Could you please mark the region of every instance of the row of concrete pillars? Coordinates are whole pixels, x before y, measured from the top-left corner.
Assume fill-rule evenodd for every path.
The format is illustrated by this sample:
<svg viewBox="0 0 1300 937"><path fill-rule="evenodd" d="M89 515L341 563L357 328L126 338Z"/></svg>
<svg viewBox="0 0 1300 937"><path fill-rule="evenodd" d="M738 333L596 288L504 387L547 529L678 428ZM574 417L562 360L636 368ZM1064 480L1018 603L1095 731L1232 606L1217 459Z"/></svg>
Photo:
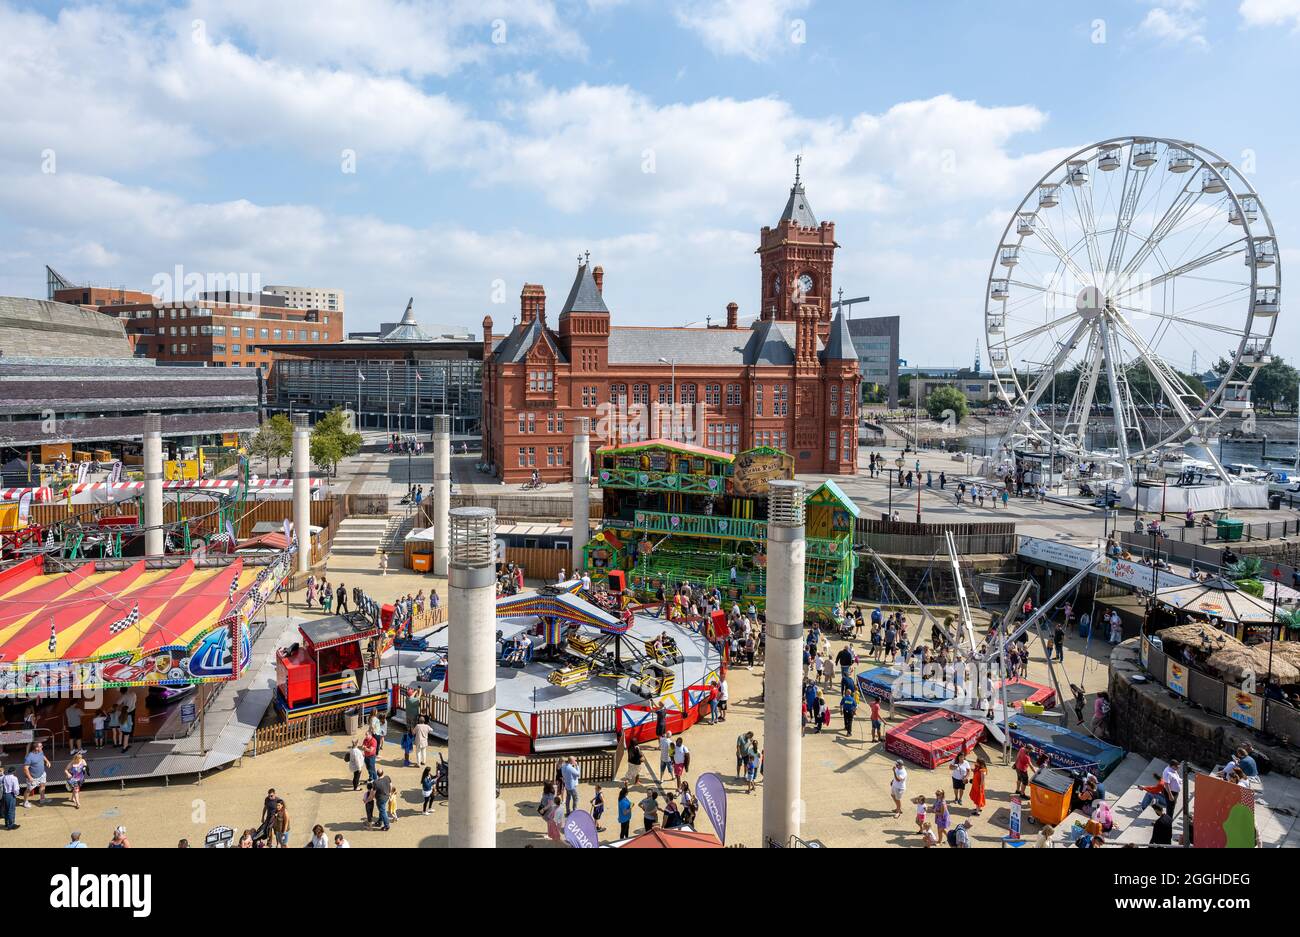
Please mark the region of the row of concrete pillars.
<svg viewBox="0 0 1300 937"><path fill-rule="evenodd" d="M496 746L495 565L497 557L494 509L470 507L450 509L450 417L438 416L434 433L433 524L435 531L434 573L448 578L449 802L450 846L481 849L496 845ZM801 649L804 636L804 503L802 483L777 480L769 490L767 621L764 721L765 764L762 829L764 841L783 845L801 832ZM310 570L310 433L305 414L293 415L293 513L298 572ZM144 418L145 517L147 554L164 553L161 416L150 412ZM573 513L572 560L575 576L584 568L583 552L590 536L590 420L579 418L573 438Z"/></svg>

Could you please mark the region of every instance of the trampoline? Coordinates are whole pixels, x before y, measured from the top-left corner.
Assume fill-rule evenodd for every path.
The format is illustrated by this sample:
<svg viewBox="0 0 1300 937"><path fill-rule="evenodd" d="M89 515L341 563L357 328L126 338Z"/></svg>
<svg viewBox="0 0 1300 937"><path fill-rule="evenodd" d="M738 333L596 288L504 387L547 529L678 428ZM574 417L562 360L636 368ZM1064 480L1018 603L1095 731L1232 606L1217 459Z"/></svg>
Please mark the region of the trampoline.
<svg viewBox="0 0 1300 937"><path fill-rule="evenodd" d="M888 667L882 667L860 673L857 678L858 689L863 694L886 702L893 701L905 707L908 699L918 699L914 692L919 688L921 694L920 698L928 701L952 699L957 695L951 686L930 680L918 681L915 672L901 671Z"/></svg>
<svg viewBox="0 0 1300 937"><path fill-rule="evenodd" d="M920 765L933 769L973 749L984 733L984 726L979 722L959 716L945 710L938 709L913 716L885 732L885 749Z"/></svg>
<svg viewBox="0 0 1300 937"><path fill-rule="evenodd" d="M1009 720L1009 737L1014 745L1027 746L1033 751L1045 755L1052 766L1066 768L1086 768L1103 780L1124 758L1124 750L1116 746L1047 722L1017 714Z"/></svg>
<svg viewBox="0 0 1300 937"><path fill-rule="evenodd" d="M1006 682L1005 686L1007 702L1012 708L1019 708L1024 702L1038 703L1049 709L1056 705L1056 695L1054 690L1050 687L1020 678L1014 678Z"/></svg>

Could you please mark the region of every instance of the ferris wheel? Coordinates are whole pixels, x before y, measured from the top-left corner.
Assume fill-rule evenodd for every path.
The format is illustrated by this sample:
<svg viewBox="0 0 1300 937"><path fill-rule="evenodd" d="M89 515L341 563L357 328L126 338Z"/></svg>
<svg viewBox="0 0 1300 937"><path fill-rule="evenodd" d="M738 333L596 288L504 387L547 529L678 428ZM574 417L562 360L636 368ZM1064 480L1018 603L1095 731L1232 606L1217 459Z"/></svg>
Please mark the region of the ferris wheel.
<svg viewBox="0 0 1300 937"><path fill-rule="evenodd" d="M1133 466L1180 441L1204 441L1224 416L1251 414L1249 390L1258 369L1271 361L1270 348L1280 308L1281 266L1275 231L1260 198L1245 176L1219 155L1193 143L1150 137L1120 137L1086 147L1058 163L1031 188L1010 217L993 258L986 294L985 325L990 362L1000 399L1013 409L1008 437L1046 451L1049 446L1075 460L1092 460L1109 451L1131 480ZM1223 381L1209 391L1192 372L1197 355L1203 363L1225 358L1231 365Z"/></svg>

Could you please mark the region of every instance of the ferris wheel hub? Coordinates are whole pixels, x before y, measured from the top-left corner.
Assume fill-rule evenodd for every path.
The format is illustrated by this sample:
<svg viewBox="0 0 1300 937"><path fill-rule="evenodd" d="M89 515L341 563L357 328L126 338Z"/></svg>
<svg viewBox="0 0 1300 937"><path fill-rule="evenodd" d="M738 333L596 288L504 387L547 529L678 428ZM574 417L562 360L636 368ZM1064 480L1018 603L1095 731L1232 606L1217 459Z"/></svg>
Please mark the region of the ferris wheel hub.
<svg viewBox="0 0 1300 937"><path fill-rule="evenodd" d="M1108 298L1103 295L1100 289L1094 286L1089 286L1082 289L1078 294L1076 300L1076 308L1081 317L1085 320L1093 320L1102 314L1109 302Z"/></svg>

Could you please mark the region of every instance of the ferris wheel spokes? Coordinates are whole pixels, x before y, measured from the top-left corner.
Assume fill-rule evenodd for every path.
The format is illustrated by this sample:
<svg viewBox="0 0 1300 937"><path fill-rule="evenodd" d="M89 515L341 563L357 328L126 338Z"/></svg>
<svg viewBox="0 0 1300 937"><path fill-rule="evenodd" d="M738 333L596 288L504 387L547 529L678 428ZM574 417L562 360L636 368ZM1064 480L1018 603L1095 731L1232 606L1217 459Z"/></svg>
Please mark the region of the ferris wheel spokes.
<svg viewBox="0 0 1300 937"><path fill-rule="evenodd" d="M1012 212L994 254L985 301L985 323L991 365L1000 397L1012 408L1011 445L1027 438L1036 447L1058 442L1069 459L1097 461L1087 429L1096 418L1113 426L1126 477L1133 478L1134 464L1163 451L1164 444L1200 437L1228 414L1249 412L1248 386L1268 357L1268 345L1276 328L1281 264L1271 223L1250 183L1212 151L1180 140L1125 136L1080 149L1042 176ZM1242 376L1208 391L1172 363L1204 354L1221 341L1231 342L1228 364ZM1041 406L1045 393L1061 375L1071 379L1063 426Z"/></svg>

